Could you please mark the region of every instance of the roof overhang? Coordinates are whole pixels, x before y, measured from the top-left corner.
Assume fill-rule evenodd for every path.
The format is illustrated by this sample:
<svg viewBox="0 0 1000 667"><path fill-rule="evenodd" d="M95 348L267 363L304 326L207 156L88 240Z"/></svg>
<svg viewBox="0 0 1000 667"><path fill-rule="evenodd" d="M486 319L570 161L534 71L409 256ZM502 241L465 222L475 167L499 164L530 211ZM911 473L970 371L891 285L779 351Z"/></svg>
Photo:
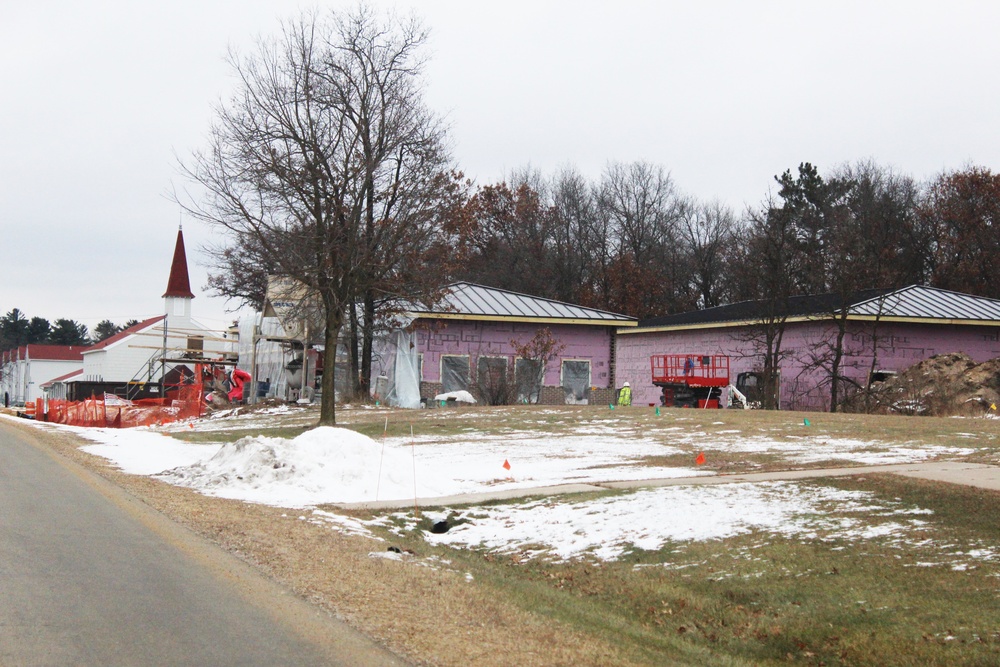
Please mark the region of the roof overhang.
<svg viewBox="0 0 1000 667"><path fill-rule="evenodd" d="M79 378L83 373L83 369L78 369L69 373L52 379L45 382L40 385L43 388L47 388L57 383L67 383Z"/></svg>

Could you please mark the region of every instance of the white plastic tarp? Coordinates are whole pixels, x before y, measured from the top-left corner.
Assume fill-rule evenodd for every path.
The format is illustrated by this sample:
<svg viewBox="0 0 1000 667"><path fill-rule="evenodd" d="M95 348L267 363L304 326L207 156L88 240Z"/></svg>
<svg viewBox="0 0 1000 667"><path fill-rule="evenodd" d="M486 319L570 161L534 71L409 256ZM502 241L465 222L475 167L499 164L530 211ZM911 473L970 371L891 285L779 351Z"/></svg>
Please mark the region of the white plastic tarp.
<svg viewBox="0 0 1000 667"><path fill-rule="evenodd" d="M392 406L406 408L419 408L421 404L420 399L420 377L419 356L417 352L415 333L396 329L387 337L384 348L381 353L382 370L386 378L385 387L385 401Z"/></svg>
<svg viewBox="0 0 1000 667"><path fill-rule="evenodd" d="M258 383L269 382L264 396L254 396L254 400L273 397L286 398L287 386L285 367L289 358L279 343L266 340L268 336L279 338L285 336L284 330L276 317L264 317L256 316L241 318L239 322L239 367L250 370L252 366L254 334L259 323L261 339L257 340L256 362L254 382L255 392L259 388Z"/></svg>
<svg viewBox="0 0 1000 667"><path fill-rule="evenodd" d="M443 355L441 358L442 369L441 378L443 393L466 390L469 390L470 364L469 356L461 356Z"/></svg>
<svg viewBox="0 0 1000 667"><path fill-rule="evenodd" d="M585 360L564 360L562 364L562 385L566 395L566 404L589 404L590 373L590 362Z"/></svg>

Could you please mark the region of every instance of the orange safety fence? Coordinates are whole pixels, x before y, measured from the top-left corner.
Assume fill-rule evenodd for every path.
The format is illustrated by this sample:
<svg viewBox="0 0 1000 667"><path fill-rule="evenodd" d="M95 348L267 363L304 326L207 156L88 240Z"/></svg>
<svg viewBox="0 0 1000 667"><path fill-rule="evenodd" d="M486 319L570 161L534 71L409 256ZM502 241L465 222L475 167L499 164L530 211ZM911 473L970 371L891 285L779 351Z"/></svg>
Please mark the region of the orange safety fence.
<svg viewBox="0 0 1000 667"><path fill-rule="evenodd" d="M125 428L155 425L197 418L204 413L203 391L205 385L199 380L190 384L178 385L166 392L166 397L161 399L140 399L131 401L109 394L80 401L53 399L47 400L47 412L44 399L38 399L35 403L35 420L84 427ZM201 378L200 371L194 377Z"/></svg>

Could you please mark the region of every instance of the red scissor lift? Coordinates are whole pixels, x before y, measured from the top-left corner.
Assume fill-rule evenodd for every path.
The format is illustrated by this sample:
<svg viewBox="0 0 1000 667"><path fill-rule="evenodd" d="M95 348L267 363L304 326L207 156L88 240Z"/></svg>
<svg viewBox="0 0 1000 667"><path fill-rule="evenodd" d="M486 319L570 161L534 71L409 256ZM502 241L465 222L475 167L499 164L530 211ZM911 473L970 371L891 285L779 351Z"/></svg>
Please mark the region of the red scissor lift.
<svg viewBox="0 0 1000 667"><path fill-rule="evenodd" d="M661 404L665 406L674 407L719 408L722 389L730 384L729 365L729 357L725 355L700 355L667 354L651 356L652 383L662 388Z"/></svg>

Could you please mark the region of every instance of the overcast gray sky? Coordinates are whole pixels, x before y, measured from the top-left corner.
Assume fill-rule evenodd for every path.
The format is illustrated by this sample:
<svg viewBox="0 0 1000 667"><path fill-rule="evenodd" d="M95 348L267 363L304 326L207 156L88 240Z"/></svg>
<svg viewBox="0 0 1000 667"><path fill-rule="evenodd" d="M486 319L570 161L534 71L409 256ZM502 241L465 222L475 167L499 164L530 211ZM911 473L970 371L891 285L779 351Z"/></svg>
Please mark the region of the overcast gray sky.
<svg viewBox="0 0 1000 667"><path fill-rule="evenodd" d="M371 1L374 6L415 12L431 31L426 99L449 122L456 163L482 185L528 164L547 174L569 164L595 180L609 161L645 160L668 168L680 190L702 200L718 199L738 210L763 200L778 173L809 160L823 171L867 157L922 180L971 163L1000 171L999 2L580 2ZM223 60L228 46L249 49L255 36L277 34L280 21L313 6L353 6L354 2L295 2L252 0L175 0L166 4L121 0L0 0L0 199L1 315L16 306L32 316L75 319L92 327L105 317L119 323L160 314L180 211L166 193L185 184L175 165L205 143L214 103L227 96L234 82ZM210 231L193 220L184 220L196 318L216 328L232 320L224 302L202 291L207 275L198 247L210 239Z"/></svg>

